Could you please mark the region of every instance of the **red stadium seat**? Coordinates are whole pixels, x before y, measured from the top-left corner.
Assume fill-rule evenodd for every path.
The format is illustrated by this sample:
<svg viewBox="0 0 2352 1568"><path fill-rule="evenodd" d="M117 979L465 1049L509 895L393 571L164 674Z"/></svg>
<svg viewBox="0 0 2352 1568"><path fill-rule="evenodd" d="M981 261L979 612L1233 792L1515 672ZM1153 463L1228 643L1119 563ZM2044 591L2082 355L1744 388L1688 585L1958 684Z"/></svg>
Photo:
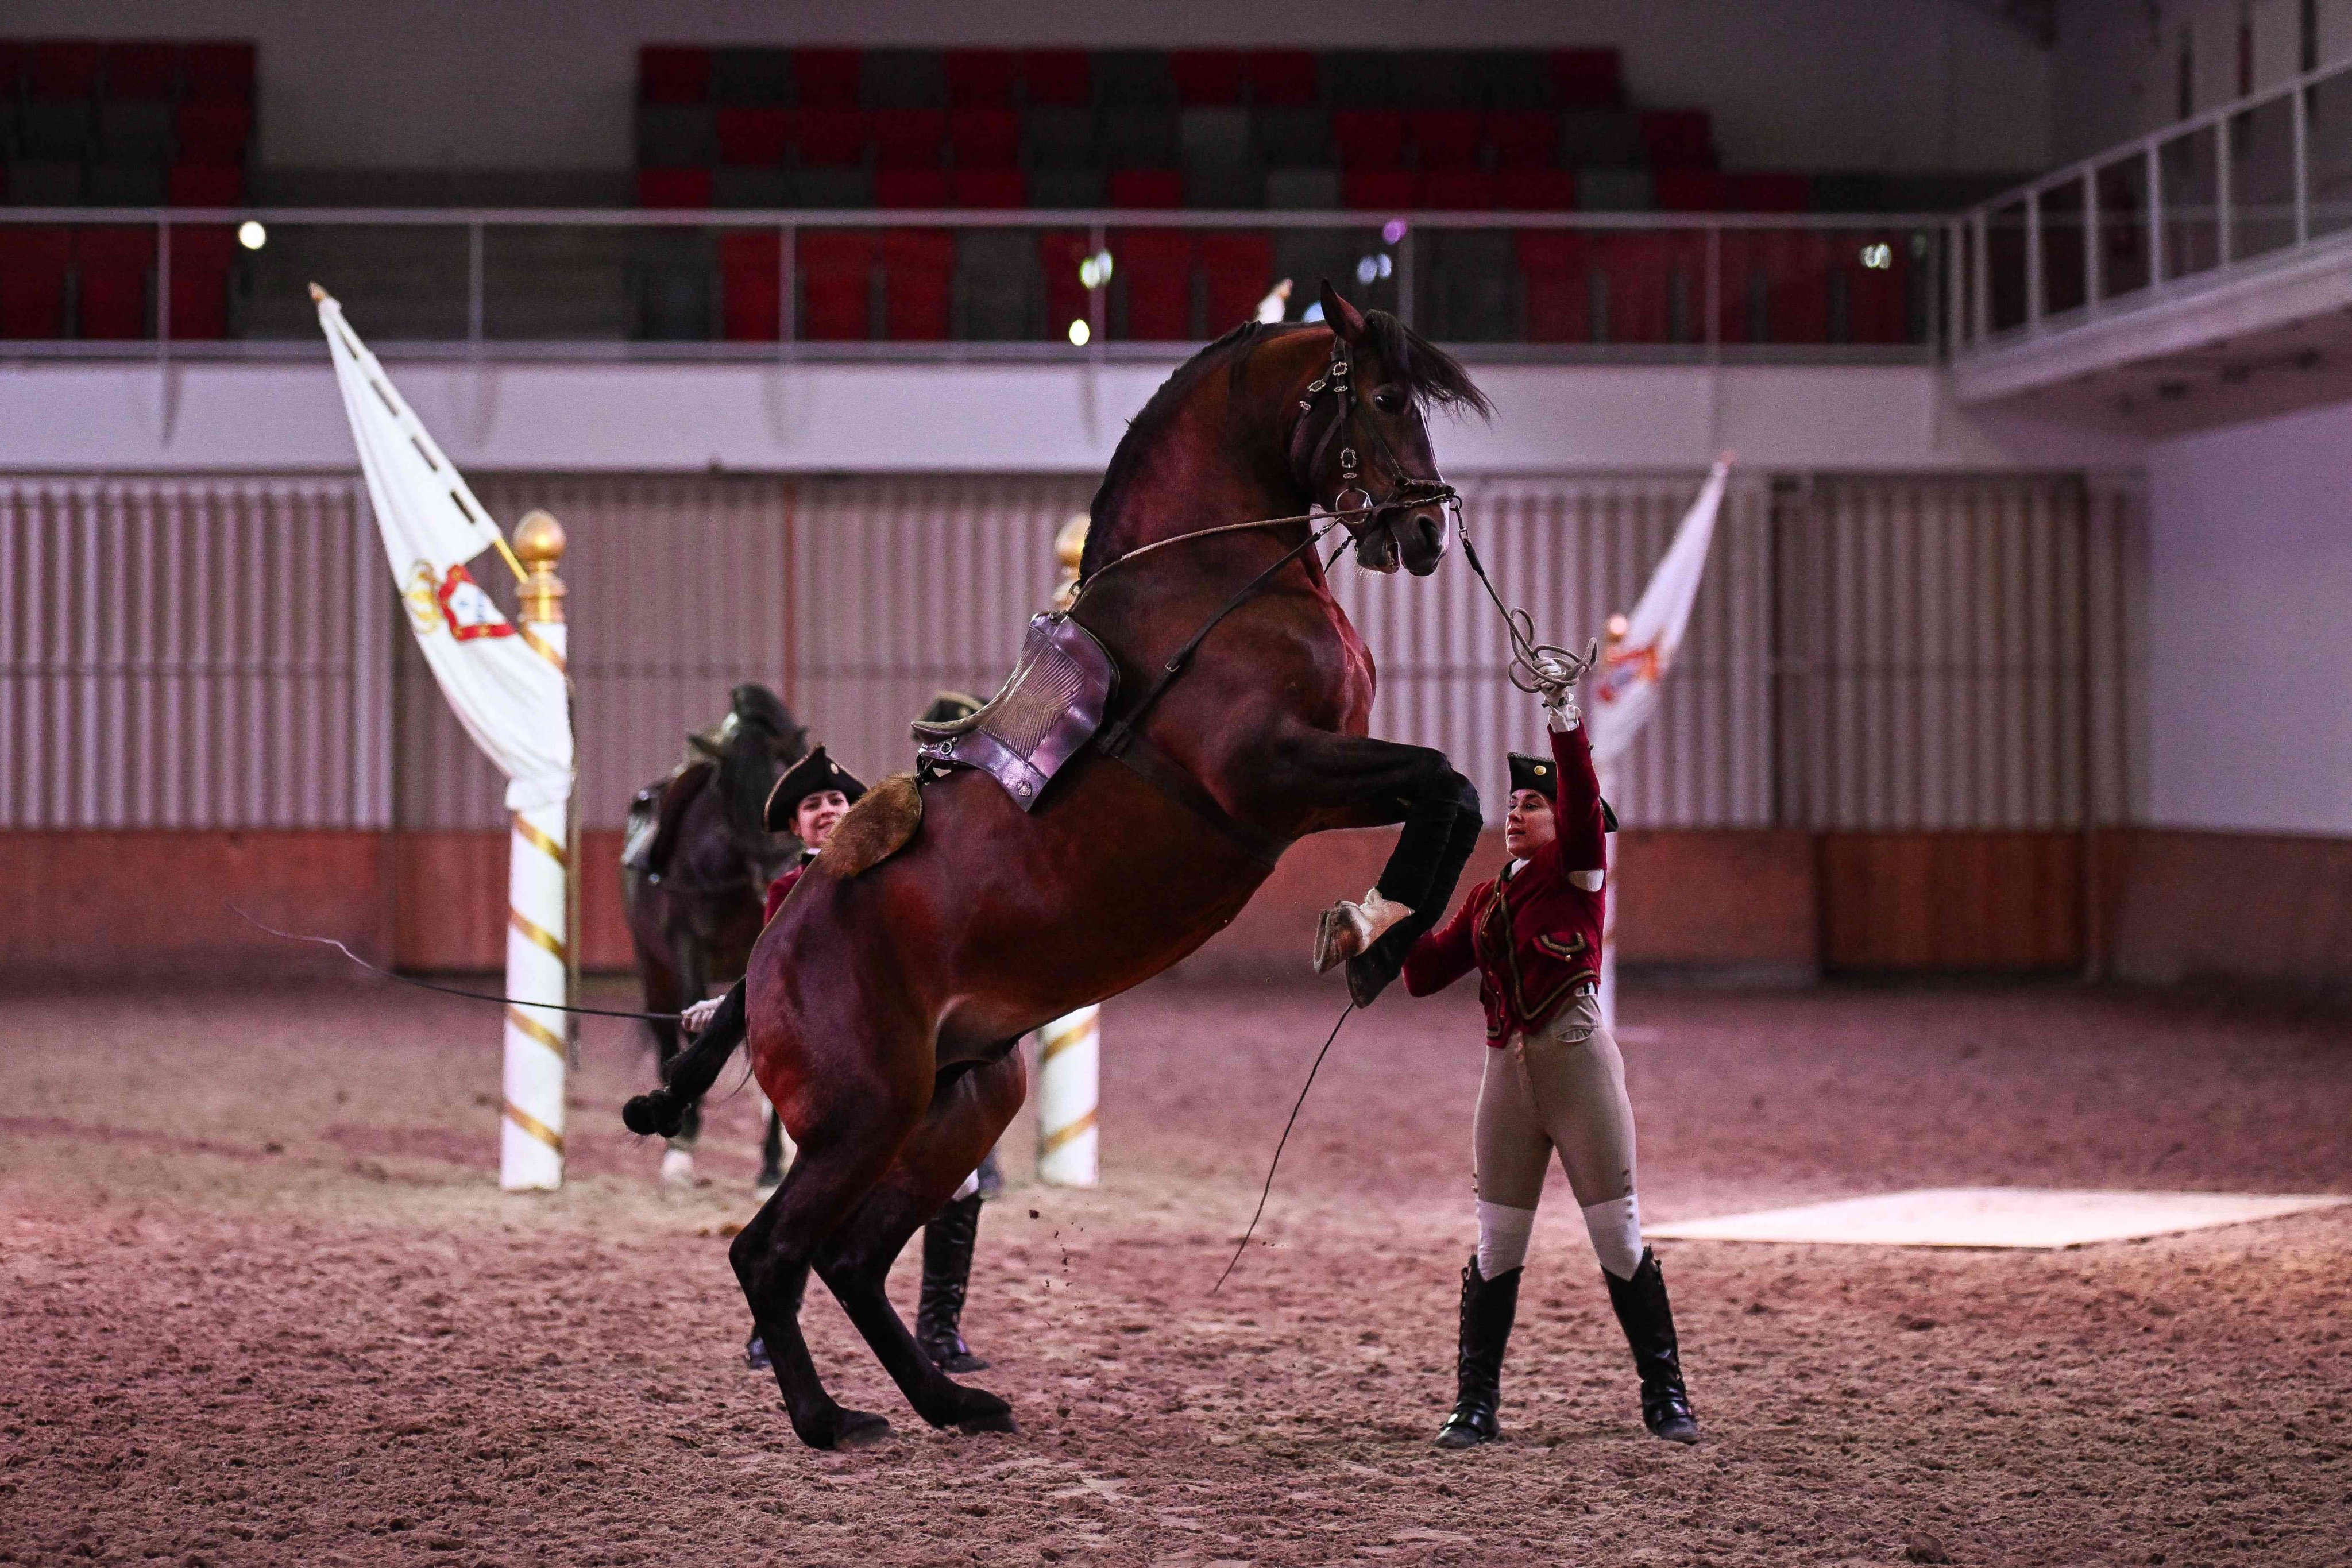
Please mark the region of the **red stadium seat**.
<svg viewBox="0 0 2352 1568"><path fill-rule="evenodd" d="M1194 236L1184 230L1142 229L1115 232L1110 237L1116 276L1121 279L1126 301L1125 340L1139 342L1178 342L1194 337L1192 321Z"/></svg>
<svg viewBox="0 0 2352 1568"><path fill-rule="evenodd" d="M32 44L26 76L27 97L38 100L59 101L87 100L97 96L102 56L100 43L77 40L43 40Z"/></svg>
<svg viewBox="0 0 2352 1568"><path fill-rule="evenodd" d="M950 184L947 172L937 167L926 168L884 168L877 171L874 182L874 205L878 207L937 209L950 205Z"/></svg>
<svg viewBox="0 0 2352 1568"><path fill-rule="evenodd" d="M1540 211L1572 210L1576 205L1577 192L1576 176L1571 171L1551 168L1505 168L1496 171L1496 207L1510 211Z"/></svg>
<svg viewBox="0 0 2352 1568"><path fill-rule="evenodd" d="M666 209L703 208L712 205L713 173L706 168L646 168L636 171L637 201L640 207Z"/></svg>
<svg viewBox="0 0 2352 1568"><path fill-rule="evenodd" d="M888 229L879 236L879 250L884 283L884 336L892 341L943 341L950 335L951 281L956 256L953 232L940 229Z"/></svg>
<svg viewBox="0 0 2352 1568"><path fill-rule="evenodd" d="M1181 171L1160 169L1125 169L1110 172L1107 186L1110 206L1128 208L1175 208L1183 205L1183 182Z"/></svg>
<svg viewBox="0 0 2352 1568"><path fill-rule="evenodd" d="M1485 116L1484 133L1487 144L1493 148L1497 168L1551 168L1559 163L1559 117L1543 110L1508 110L1491 112Z"/></svg>
<svg viewBox="0 0 2352 1568"><path fill-rule="evenodd" d="M803 307L799 336L814 341L863 341L871 337L871 290L877 247L874 232L862 230L803 230L798 236L797 262Z"/></svg>
<svg viewBox="0 0 2352 1568"><path fill-rule="evenodd" d="M1198 259L1204 285L1207 333L1213 337L1254 317L1257 307L1274 283L1275 247L1270 235L1255 232L1208 232L1198 237Z"/></svg>
<svg viewBox="0 0 2352 1568"><path fill-rule="evenodd" d="M1351 168L1344 172L1342 183L1342 205L1349 209L1402 211L1419 206L1421 176L1412 170L1386 167L1382 168Z"/></svg>
<svg viewBox="0 0 2352 1568"><path fill-rule="evenodd" d="M1549 63L1556 104L1562 109L1619 109L1623 102L1621 58L1617 50L1607 48L1570 48L1552 51Z"/></svg>
<svg viewBox="0 0 2352 1568"><path fill-rule="evenodd" d="M1251 101L1260 107L1307 107L1317 101L1318 72L1316 57L1310 50L1274 48L1248 50L1244 57L1244 71Z"/></svg>
<svg viewBox="0 0 2352 1568"><path fill-rule="evenodd" d="M1013 109L1016 102L1016 90L1020 77L1020 59L1015 50L990 48L957 48L945 51L944 68L950 103L954 109Z"/></svg>
<svg viewBox="0 0 2352 1568"><path fill-rule="evenodd" d="M1727 210L1754 213L1793 213L1810 210L1812 186L1809 177L1799 173L1748 171L1727 174Z"/></svg>
<svg viewBox="0 0 2352 1568"><path fill-rule="evenodd" d="M947 133L947 114L940 110L893 109L874 111L871 121L878 168L937 168L940 163Z"/></svg>
<svg viewBox="0 0 2352 1568"><path fill-rule="evenodd" d="M712 52L709 47L646 45L640 47L638 70L640 101L659 104L699 104L709 100L712 68Z"/></svg>
<svg viewBox="0 0 2352 1568"><path fill-rule="evenodd" d="M0 339L53 339L64 336L63 317L67 281L72 251L70 231L61 226L0 226Z"/></svg>
<svg viewBox="0 0 2352 1568"><path fill-rule="evenodd" d="M791 50L792 71L799 105L805 109L853 109L857 105L863 51L856 48L803 47Z"/></svg>
<svg viewBox="0 0 2352 1568"><path fill-rule="evenodd" d="M1021 131L1018 114L1008 109L979 108L954 110L948 118L947 136L954 164L959 168L1012 168L1019 163Z"/></svg>
<svg viewBox="0 0 2352 1568"><path fill-rule="evenodd" d="M1719 211L1727 208L1727 184L1722 174L1706 168L1665 166L1654 171L1654 188L1656 208L1666 211Z"/></svg>
<svg viewBox="0 0 2352 1568"><path fill-rule="evenodd" d="M164 44L119 43L104 47L104 89L109 100L150 101L167 100L176 96L180 71L179 51L174 46Z"/></svg>
<svg viewBox="0 0 2352 1568"><path fill-rule="evenodd" d="M1419 198L1421 206L1436 210L1487 210L1496 205L1496 181L1494 173L1477 168L1440 168L1421 174Z"/></svg>
<svg viewBox="0 0 2352 1568"><path fill-rule="evenodd" d="M1390 169L1403 165L1406 132L1404 117L1398 111L1379 110L1340 110L1330 116L1332 143L1338 150L1343 166Z"/></svg>
<svg viewBox="0 0 2352 1568"><path fill-rule="evenodd" d="M175 111L175 137L178 157L184 162L213 163L243 163L251 131L252 114L249 104L233 100L183 101Z"/></svg>
<svg viewBox="0 0 2352 1568"><path fill-rule="evenodd" d="M1089 293L1080 279L1080 268L1088 254L1088 236L1083 231L1059 230L1044 233L1039 237L1039 258L1045 287L1047 309L1046 334L1052 339L1061 340L1074 321L1088 320L1091 307Z"/></svg>
<svg viewBox="0 0 2352 1568"><path fill-rule="evenodd" d="M1523 282L1527 337L1533 342L1588 342L1593 341L1591 316L1591 237L1576 229L1517 230L1515 246Z"/></svg>
<svg viewBox="0 0 2352 1568"><path fill-rule="evenodd" d="M217 341L227 337L228 280L236 247L232 228L224 225L173 226L171 234L170 336L174 340Z"/></svg>
<svg viewBox="0 0 2352 1568"><path fill-rule="evenodd" d="M1715 163L1710 115L1706 110L1677 110L1643 112L1638 118L1639 136L1649 163L1660 170L1680 167L1712 168Z"/></svg>
<svg viewBox="0 0 2352 1568"><path fill-rule="evenodd" d="M1086 51L1074 49L1033 49L1023 52L1022 66L1025 100L1031 105L1084 106L1090 101L1090 66Z"/></svg>
<svg viewBox="0 0 2352 1568"><path fill-rule="evenodd" d="M1423 170L1475 168L1479 164L1481 117L1472 110L1441 110L1416 111L1408 116L1409 131L1418 152L1418 163Z"/></svg>
<svg viewBox="0 0 2352 1568"><path fill-rule="evenodd" d="M77 313L79 337L91 340L132 340L147 337L147 285L156 257L156 230L146 226L93 226L76 228L73 242L78 284Z"/></svg>
<svg viewBox="0 0 2352 1568"><path fill-rule="evenodd" d="M245 196L245 170L238 164L175 163L167 174L167 201L172 206L216 207L240 205Z"/></svg>
<svg viewBox="0 0 2352 1568"><path fill-rule="evenodd" d="M808 167L840 167L863 163L871 131L869 117L853 108L825 107L800 109L792 112L792 142L799 164Z"/></svg>
<svg viewBox="0 0 2352 1568"><path fill-rule="evenodd" d="M774 230L737 230L722 233L719 241L722 336L732 342L772 342L780 338L782 315L781 235Z"/></svg>
<svg viewBox="0 0 2352 1568"><path fill-rule="evenodd" d="M720 107L715 116L720 162L731 164L772 167L783 163L790 140L792 119L789 110L775 108Z"/></svg>
<svg viewBox="0 0 2352 1568"><path fill-rule="evenodd" d="M950 173L949 180L951 205L966 208L1019 208L1027 204L1026 175L1018 168L958 167Z"/></svg>
<svg viewBox="0 0 2352 1568"><path fill-rule="evenodd" d="M1170 70L1181 105L1228 105L1241 103L1244 85L1243 57L1237 49L1177 49L1170 54Z"/></svg>
<svg viewBox="0 0 2352 1568"><path fill-rule="evenodd" d="M1592 237L1593 264L1605 293L1605 313L1599 319L1608 342L1650 344L1699 342L1703 338L1705 237L1674 231L1610 232Z"/></svg>
<svg viewBox="0 0 2352 1568"><path fill-rule="evenodd" d="M1861 344L1899 344L1909 341L1908 305L1910 258L1906 237L1899 233L1847 231L1830 239L1833 271L1844 280L1846 312L1844 342Z"/></svg>
<svg viewBox="0 0 2352 1568"><path fill-rule="evenodd" d="M249 105L253 100L257 62L257 47L248 41L217 41L187 43L181 48L181 89L183 100L231 100Z"/></svg>

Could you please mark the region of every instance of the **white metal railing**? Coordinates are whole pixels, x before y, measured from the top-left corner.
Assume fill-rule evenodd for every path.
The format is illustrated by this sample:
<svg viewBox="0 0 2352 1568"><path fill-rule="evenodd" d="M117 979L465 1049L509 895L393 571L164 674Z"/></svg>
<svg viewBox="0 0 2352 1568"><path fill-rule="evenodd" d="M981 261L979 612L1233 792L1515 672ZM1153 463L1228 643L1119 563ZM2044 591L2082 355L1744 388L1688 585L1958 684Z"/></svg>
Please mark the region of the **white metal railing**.
<svg viewBox="0 0 2352 1568"><path fill-rule="evenodd" d="M777 276L767 286L782 302L805 300L796 264L808 235L829 230L1009 231L1083 236L1087 258L1109 258L1126 236L1154 230L1350 236L1351 296L1387 307L1433 334L1507 357L1587 360L1932 358L1944 345L1945 216L1725 213L892 209L817 210L186 208L0 207L0 268L11 265L10 236L27 230L153 229L149 311L136 334L74 336L76 301L68 298L54 333L0 321L0 357L281 357L323 353L316 335L290 324L300 279L269 300L283 330L255 331L241 321L199 339L173 328L174 233L250 231L262 247L236 253L242 276L335 233L381 228L439 231L446 242L446 278L422 287L447 318L432 331L372 331L371 339L405 354L692 358L846 357L1085 359L1164 353L1180 339L1125 335L1111 318L1115 268L1066 282L1060 294L1083 300L1085 332L822 341L803 335L790 307L764 336L730 340L714 316L708 335L656 342L622 329L549 338L501 331L497 320L536 283L500 284L490 263L503 237L530 231L775 236ZM1499 232L1582 234L1591 247L1568 262L1528 264L1506 258L1501 279L1465 276L1495 268L1494 258L1448 262L1447 237ZM1456 287L1505 289L1506 307L1488 307L1476 332L1449 331L1465 312L1447 307ZM1881 303L1874 325L1858 337L1838 303L1866 287ZM320 276L366 325L369 300ZM1653 307L1629 331L1626 296L1639 289ZM1883 300L1890 288L1905 295L1900 328L1889 326ZM1539 322L1532 302L1539 289L1565 303ZM1300 278L1292 317L1311 300L1314 279Z"/></svg>
<svg viewBox="0 0 2352 1568"><path fill-rule="evenodd" d="M2196 115L2056 170L1959 214L1948 221L1945 336L1957 353L2001 347L2117 312L2144 309L2293 258L2352 226L2352 65L2336 64Z"/></svg>

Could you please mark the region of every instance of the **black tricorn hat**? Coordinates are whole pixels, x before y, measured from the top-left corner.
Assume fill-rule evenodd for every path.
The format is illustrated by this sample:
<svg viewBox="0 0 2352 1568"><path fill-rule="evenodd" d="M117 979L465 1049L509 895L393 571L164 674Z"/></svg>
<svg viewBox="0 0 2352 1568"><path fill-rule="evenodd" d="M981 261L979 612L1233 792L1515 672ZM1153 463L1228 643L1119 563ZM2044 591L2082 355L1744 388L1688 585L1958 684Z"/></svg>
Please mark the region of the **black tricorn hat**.
<svg viewBox="0 0 2352 1568"><path fill-rule="evenodd" d="M1532 791L1551 799L1557 799L1556 764L1551 758L1508 752L1511 791L1515 793L1523 790ZM1605 832L1616 832L1619 825L1613 810L1604 799L1601 803Z"/></svg>
<svg viewBox="0 0 2352 1568"><path fill-rule="evenodd" d="M790 768L778 781L766 801L764 823L770 832L792 832L795 826L797 807L807 795L827 790L838 790L853 804L866 792L866 786L829 757L824 745L819 745Z"/></svg>
<svg viewBox="0 0 2352 1568"><path fill-rule="evenodd" d="M915 721L924 724L940 724L956 723L978 712L984 705L982 700L965 693L950 689L941 689L936 693L929 705Z"/></svg>

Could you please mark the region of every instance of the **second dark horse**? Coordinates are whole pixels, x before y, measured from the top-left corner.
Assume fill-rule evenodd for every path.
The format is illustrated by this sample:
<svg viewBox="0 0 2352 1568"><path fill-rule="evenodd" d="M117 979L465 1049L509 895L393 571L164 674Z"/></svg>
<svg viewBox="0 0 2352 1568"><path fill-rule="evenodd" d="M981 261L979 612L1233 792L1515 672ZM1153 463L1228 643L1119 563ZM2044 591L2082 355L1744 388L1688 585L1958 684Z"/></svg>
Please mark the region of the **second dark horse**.
<svg viewBox="0 0 2352 1568"><path fill-rule="evenodd" d="M920 1417L969 1431L1012 1429L1004 1401L949 1379L923 1352L884 1294L891 1261L996 1141L1025 1093L1021 1035L1166 970L1231 921L1263 881L1281 844L1323 829L1403 824L1379 891L1415 911L1354 962L1350 991L1368 1001L1445 906L1481 823L1475 789L1437 751L1367 738L1374 662L1328 584L1304 516L1319 504L1347 525L1362 566L1430 574L1449 547L1451 527L1424 419L1431 406L1486 407L1461 366L1388 315L1360 314L1325 286L1324 325L1238 329L1178 370L1129 426L1096 497L1074 618L1108 646L1119 675L1101 737L1066 764L1034 816L983 773L956 771L922 785L920 828L904 850L863 871L820 856L756 943L748 971L746 1026L755 1072L801 1148L782 1188L733 1241L730 1255L801 1440L822 1449L877 1440L887 1421L838 1405L821 1383L798 1321L808 1274L815 1268ZM733 1039L688 1051L667 1096L706 1088ZM1177 650L1214 622L1183 672L1145 712L1139 706ZM835 836L901 803L904 788L869 793Z"/></svg>
<svg viewBox="0 0 2352 1568"><path fill-rule="evenodd" d="M763 825L763 806L779 776L808 752L805 731L780 699L765 686L747 682L732 689L728 717L713 730L689 738L688 760L636 796L622 863L624 902L647 1011L674 1014L740 976L760 931L765 890L801 848L790 835L771 834ZM691 1174L690 1154L699 1130L699 1097L688 1101L664 1171ZM660 1073L667 1081L681 1046L679 1027L672 1019L651 1020ZM781 1178L781 1133L772 1115L763 1143L761 1187L772 1188Z"/></svg>

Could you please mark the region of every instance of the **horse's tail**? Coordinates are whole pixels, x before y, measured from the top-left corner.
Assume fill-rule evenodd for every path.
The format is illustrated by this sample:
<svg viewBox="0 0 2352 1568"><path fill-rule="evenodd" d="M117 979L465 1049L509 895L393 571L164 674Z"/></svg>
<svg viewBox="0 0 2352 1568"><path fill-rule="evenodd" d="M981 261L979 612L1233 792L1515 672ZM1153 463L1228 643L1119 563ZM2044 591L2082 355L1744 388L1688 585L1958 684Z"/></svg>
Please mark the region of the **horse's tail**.
<svg viewBox="0 0 2352 1568"><path fill-rule="evenodd" d="M736 1047L745 1040L747 1026L744 983L739 981L724 998L709 1025L688 1047L670 1060L662 1088L631 1099L623 1106L622 1118L630 1131L642 1135L674 1136L679 1131L687 1109L710 1089Z"/></svg>

